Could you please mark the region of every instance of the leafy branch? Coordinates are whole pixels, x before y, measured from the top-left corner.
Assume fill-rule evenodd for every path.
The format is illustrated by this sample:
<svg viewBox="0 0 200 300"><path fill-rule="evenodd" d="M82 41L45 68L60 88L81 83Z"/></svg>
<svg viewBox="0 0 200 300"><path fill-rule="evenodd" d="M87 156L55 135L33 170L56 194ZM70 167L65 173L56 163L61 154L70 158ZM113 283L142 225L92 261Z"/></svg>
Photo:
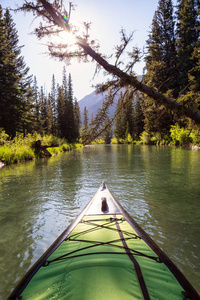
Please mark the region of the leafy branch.
<svg viewBox="0 0 200 300"><path fill-rule="evenodd" d="M195 121L195 123L200 124L200 112L191 109L182 105L178 102L166 96L152 88L138 81L137 77L132 74L133 65L134 65L133 61L127 65L126 70L122 70L117 66L121 64L119 60L123 52L132 38L132 34L127 38L124 31L122 31L122 45L117 47L116 60L115 65L109 64L107 60L98 52L99 46L95 44L94 40L90 41L88 32L87 30L85 35L76 36L76 43L79 49L74 56L66 46L64 51L59 56L59 52L54 51L50 51L51 55L57 57L62 60L66 59L70 60L76 56L79 60L87 61L86 57L90 57L109 73L113 75L113 80L119 80L120 87L129 85L132 86L139 91L154 99L157 103L165 105L169 109L177 111ZM37 0L36 3L25 1L25 3L21 9L27 11L32 11L34 15L39 16L49 24L53 25L60 28L65 31L69 31L73 32L73 28L68 19L65 22L64 17L65 13L62 6L62 1L56 0L51 3L46 0ZM35 30L38 37L42 36L44 33L44 26L43 26ZM136 51L134 56L135 60L139 59L139 52ZM51 34L47 27L45 29L46 35ZM85 26L88 31L90 26ZM74 33L78 33L76 28ZM48 49L53 49L52 47ZM82 49L80 53L80 48Z"/></svg>

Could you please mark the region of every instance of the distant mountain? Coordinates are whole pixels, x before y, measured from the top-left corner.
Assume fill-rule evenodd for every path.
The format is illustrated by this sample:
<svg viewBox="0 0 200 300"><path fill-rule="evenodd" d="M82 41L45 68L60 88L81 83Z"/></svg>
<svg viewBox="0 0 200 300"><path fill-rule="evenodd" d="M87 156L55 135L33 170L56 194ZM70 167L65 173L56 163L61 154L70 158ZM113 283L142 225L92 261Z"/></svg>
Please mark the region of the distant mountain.
<svg viewBox="0 0 200 300"><path fill-rule="evenodd" d="M93 114L94 118L99 108L102 108L102 104L105 99L107 92L101 93L102 94L97 94L96 91L95 91L81 99L78 103L80 108L81 114L81 118L83 121L83 114L85 105L88 111L89 119L90 122L92 114ZM112 117L114 114L116 108L117 100L118 102L118 97L115 97L115 100L113 104L110 108L110 116Z"/></svg>
<svg viewBox="0 0 200 300"><path fill-rule="evenodd" d="M88 111L89 119L89 122L91 119L92 113L94 118L97 113L98 109L102 107L103 99L104 101L107 94L107 92L102 93L98 94L95 91L81 99L78 103L79 103L79 105L81 113L81 119L83 122L83 114L85 105ZM115 97L114 102L110 108L110 117L113 117L116 109L116 107L120 93L120 90ZM142 80L142 76L140 74L137 79Z"/></svg>

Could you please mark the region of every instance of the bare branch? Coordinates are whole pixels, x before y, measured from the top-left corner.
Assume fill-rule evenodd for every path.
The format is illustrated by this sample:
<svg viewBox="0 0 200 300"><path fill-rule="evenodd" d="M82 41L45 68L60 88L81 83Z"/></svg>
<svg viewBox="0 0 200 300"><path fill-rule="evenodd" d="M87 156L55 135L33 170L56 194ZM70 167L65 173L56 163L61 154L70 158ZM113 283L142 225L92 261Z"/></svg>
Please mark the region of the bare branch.
<svg viewBox="0 0 200 300"><path fill-rule="evenodd" d="M91 48L88 42L87 33L84 38L77 37L77 43L84 51L84 60L88 55L109 73L113 75L113 80L119 78L121 87L122 86L128 85L132 86L139 91L145 94L154 99L157 103L162 104L169 108L180 112L186 116L191 118L198 124L200 124L200 112L196 111L184 106L170 98L158 92L152 88L142 83L137 80L136 76L130 75L120 69L115 65L110 64L98 53L94 49L96 48ZM37 0L42 3L43 7L35 5L29 6L27 10L31 10L46 19L51 23L53 23L57 26L61 27L63 30L68 31L70 30L69 23L64 21L61 11L54 9L54 6L46 0ZM127 41L125 36L124 39L124 47L118 49L117 62L122 54L120 54L123 50ZM132 70L132 64L130 64L127 70L129 71ZM71 58L70 53L65 54ZM54 53L55 57L58 54Z"/></svg>
<svg viewBox="0 0 200 300"><path fill-rule="evenodd" d="M122 44L119 46L114 47L116 48L116 57L115 66L118 66L120 64L119 61L119 60L121 56L124 52L127 46L132 39L133 37L133 31L128 38L125 33L125 32L124 28L123 30L122 28L120 32L122 36L121 39Z"/></svg>

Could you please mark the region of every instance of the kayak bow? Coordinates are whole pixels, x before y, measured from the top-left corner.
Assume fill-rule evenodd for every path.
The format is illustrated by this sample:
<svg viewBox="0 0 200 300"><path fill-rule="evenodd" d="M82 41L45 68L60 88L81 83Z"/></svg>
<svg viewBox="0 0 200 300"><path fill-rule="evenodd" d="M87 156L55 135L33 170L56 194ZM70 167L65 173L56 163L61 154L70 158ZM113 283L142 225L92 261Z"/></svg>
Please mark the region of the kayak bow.
<svg viewBox="0 0 200 300"><path fill-rule="evenodd" d="M167 256L128 214L113 196L105 184L103 183L94 196L83 211L53 244L28 272L11 294L8 299L67 299L72 300L85 299L89 300L122 299L131 300L146 299L164 299L175 300L192 299L196 300L200 298L197 292L181 272Z"/></svg>

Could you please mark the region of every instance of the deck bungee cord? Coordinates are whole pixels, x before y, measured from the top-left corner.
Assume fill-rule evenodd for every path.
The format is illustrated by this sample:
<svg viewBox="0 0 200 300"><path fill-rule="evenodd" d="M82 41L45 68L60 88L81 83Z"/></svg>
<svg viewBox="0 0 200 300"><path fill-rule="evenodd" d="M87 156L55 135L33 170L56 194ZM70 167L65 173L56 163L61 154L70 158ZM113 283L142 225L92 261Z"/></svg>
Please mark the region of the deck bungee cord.
<svg viewBox="0 0 200 300"><path fill-rule="evenodd" d="M199 300L200 296L194 288L181 272L167 256L130 216L113 196L105 184L103 184L85 208L80 214L66 229L27 273L8 298L10 300L36 300L40 299L45 300L53 299L72 300L104 300L108 298L111 300L119 300L123 299L130 300L153 300L157 299L162 300Z"/></svg>
<svg viewBox="0 0 200 300"><path fill-rule="evenodd" d="M130 259L133 263L137 276L140 286L141 290L143 294L144 300L150 300L150 298L149 293L142 274L141 268L138 262L133 255L132 251L128 248L126 241L123 235L123 231L120 229L120 225L119 225L118 221L115 221L115 223L117 227L120 237L121 241L122 241L124 248Z"/></svg>
<svg viewBox="0 0 200 300"><path fill-rule="evenodd" d="M115 222L121 221L125 221L125 220L121 218L119 219L115 217L113 218L109 218L110 222L101 225L93 223L93 222L97 221L101 221L103 220L96 219L84 221L84 220L80 223L86 223L93 226L92 228L87 230L83 230L82 232L72 235L65 239L65 241L71 241L87 243L94 244L92 245L80 248L71 252L64 254L63 255L52 260L47 260L44 264L44 266L48 266L51 263L62 260L67 259L77 258L78 257L90 255L107 254L118 254L122 255L127 254L127 251L130 251L133 255L136 255L145 257L157 261L155 262L160 262L160 261L159 257L151 256L147 255L143 253L130 248L126 245L124 243L125 242L132 239L140 239L142 238L134 233L132 233L127 231L121 230L118 223ZM112 240L105 242L96 241L96 240L77 239L77 236L81 237L80 236L95 230L98 229L103 229L101 228L116 231L120 233L120 238L118 239ZM107 245L112 246L112 247L121 249L126 250L126 252L105 252L106 251L87 253L73 256L71 255L81 251L93 248L97 248L99 246L103 246ZM115 226L117 224L117 228L112 228L108 226L106 226L107 224L111 225L111 222L114 222ZM121 237L122 234L129 235L132 237L123 237L123 240ZM122 240L123 244L124 245L117 245L113 243L121 242Z"/></svg>

